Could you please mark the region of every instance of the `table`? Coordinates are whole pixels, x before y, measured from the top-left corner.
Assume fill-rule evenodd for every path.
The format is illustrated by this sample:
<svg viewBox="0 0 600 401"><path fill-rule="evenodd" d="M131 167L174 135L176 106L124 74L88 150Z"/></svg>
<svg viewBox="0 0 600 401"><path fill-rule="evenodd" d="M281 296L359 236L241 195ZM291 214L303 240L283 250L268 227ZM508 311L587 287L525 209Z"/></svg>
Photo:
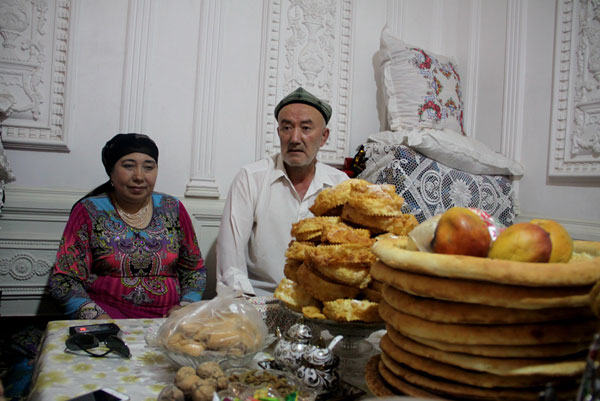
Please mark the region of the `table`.
<svg viewBox="0 0 600 401"><path fill-rule="evenodd" d="M144 338L151 328L157 328L165 319L114 319L109 320L70 320L52 321L48 323L36 362L28 401L66 401L76 396L104 387L111 387L130 396L132 401L155 401L162 388L172 383L177 369L161 351L148 346ZM122 330L121 336L130 349L132 355L130 360L111 354L103 358L93 358L84 353L65 353L65 342L69 335L68 330L70 326L115 322ZM296 320L281 312L278 304L273 303L271 297L256 297L249 300L257 309L266 323L270 331L274 331L275 327L286 328ZM345 381L367 391L362 374L355 377L347 377ZM367 339L377 349L382 333L378 331ZM368 391L365 398L369 396Z"/></svg>
<svg viewBox="0 0 600 401"><path fill-rule="evenodd" d="M163 387L173 383L176 369L161 352L147 346L144 337L149 327L162 323L163 319L121 319L117 320L103 320L51 321L47 326L35 367L29 401L65 401L75 396L103 387L110 387L129 395L132 400L155 401ZM132 355L130 359L110 355L104 358L96 358L65 352L65 341L68 337L68 327L76 325L105 323L114 322L121 328L123 339L130 349Z"/></svg>

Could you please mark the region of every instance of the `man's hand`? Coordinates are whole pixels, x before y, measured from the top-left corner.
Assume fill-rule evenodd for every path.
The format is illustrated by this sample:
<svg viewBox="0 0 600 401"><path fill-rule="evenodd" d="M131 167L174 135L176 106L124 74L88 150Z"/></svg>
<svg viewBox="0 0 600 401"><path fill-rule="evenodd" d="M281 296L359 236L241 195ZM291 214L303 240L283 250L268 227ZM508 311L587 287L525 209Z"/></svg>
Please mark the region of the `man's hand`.
<svg viewBox="0 0 600 401"><path fill-rule="evenodd" d="M104 320L111 319L111 318L108 314L104 313L100 315L95 319L98 320Z"/></svg>

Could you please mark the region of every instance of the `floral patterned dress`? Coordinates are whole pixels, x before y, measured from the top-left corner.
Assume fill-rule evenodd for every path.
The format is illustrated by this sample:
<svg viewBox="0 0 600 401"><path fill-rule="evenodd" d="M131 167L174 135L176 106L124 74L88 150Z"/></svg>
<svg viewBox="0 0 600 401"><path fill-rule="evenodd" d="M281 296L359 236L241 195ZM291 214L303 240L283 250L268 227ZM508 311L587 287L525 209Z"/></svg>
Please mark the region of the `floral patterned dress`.
<svg viewBox="0 0 600 401"><path fill-rule="evenodd" d="M136 229L126 224L121 218L106 194L87 198L75 204L68 221L57 254L56 262L49 282L50 292L70 317L80 319L93 318L105 312L113 318L163 317L171 307L183 302L193 302L201 300L206 281L206 271L190 218L182 203L176 198L162 193L152 193L153 215L148 226L143 229Z"/></svg>

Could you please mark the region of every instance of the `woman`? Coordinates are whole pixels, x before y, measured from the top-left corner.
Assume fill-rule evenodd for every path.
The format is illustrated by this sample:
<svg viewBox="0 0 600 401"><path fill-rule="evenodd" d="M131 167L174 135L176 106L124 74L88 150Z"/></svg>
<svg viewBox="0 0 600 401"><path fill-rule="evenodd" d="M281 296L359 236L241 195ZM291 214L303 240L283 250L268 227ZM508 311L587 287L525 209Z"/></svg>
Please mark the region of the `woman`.
<svg viewBox="0 0 600 401"><path fill-rule="evenodd" d="M190 218L181 202L172 196L153 192L158 170L158 147L148 136L139 134L118 134L106 143L102 151L102 162L110 179L77 202L73 207L58 250L55 266L49 282L50 292L70 317L78 319L161 317L167 315L182 304L201 300L205 286L206 271Z"/></svg>

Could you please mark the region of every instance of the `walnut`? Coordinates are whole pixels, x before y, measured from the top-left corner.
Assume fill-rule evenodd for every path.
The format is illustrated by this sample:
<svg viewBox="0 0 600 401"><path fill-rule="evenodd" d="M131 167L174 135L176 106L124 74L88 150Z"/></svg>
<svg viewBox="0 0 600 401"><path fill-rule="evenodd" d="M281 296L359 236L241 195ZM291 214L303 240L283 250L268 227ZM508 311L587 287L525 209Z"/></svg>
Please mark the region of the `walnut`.
<svg viewBox="0 0 600 401"><path fill-rule="evenodd" d="M197 387L196 387L191 394L191 400L194 401L211 401L213 397L213 394L215 390L215 388L209 385L202 385Z"/></svg>
<svg viewBox="0 0 600 401"><path fill-rule="evenodd" d="M190 374L182 378L182 380L174 383L185 395L191 394L193 390L197 387L202 380L198 376L194 374Z"/></svg>
<svg viewBox="0 0 600 401"><path fill-rule="evenodd" d="M179 382L185 377L189 375L193 375L196 373L194 369L195 368L193 368L189 366L184 366L186 367L181 367L177 372L175 378L175 385Z"/></svg>
<svg viewBox="0 0 600 401"><path fill-rule="evenodd" d="M161 393L160 396L157 401L185 401L185 397L182 391L178 388L174 386L170 385L171 386L167 386Z"/></svg>
<svg viewBox="0 0 600 401"><path fill-rule="evenodd" d="M221 367L218 363L213 361L203 363L198 366L195 373L201 378L213 378L215 379L219 377L224 376L224 373Z"/></svg>

